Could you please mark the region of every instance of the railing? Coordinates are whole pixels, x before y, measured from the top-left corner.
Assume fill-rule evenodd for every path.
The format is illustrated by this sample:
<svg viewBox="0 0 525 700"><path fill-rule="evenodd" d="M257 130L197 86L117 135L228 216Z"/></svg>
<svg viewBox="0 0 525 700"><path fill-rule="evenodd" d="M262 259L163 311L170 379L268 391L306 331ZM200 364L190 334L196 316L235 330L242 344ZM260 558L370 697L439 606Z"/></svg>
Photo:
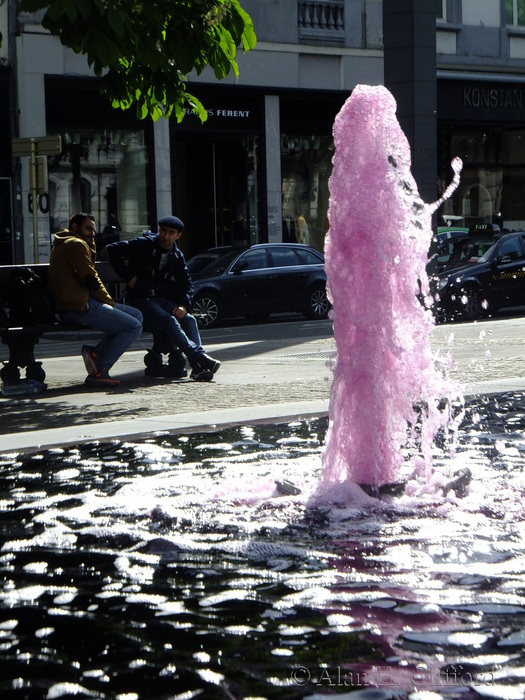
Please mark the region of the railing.
<svg viewBox="0 0 525 700"><path fill-rule="evenodd" d="M344 0L298 0L298 16L299 36L301 41L315 43L344 43L345 34L344 17Z"/></svg>

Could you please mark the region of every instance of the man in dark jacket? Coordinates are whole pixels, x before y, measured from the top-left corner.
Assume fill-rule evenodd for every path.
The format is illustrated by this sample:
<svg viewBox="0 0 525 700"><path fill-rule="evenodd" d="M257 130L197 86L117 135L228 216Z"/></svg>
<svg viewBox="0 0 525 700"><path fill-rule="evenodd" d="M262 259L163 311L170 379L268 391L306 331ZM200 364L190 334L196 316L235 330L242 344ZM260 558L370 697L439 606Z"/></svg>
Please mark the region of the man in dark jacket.
<svg viewBox="0 0 525 700"><path fill-rule="evenodd" d="M220 362L206 354L202 346L196 319L190 312L193 296L193 284L183 254L178 248L176 243L185 228L183 223L177 216L165 216L158 221L158 234L148 233L134 239L115 242L106 247L107 256L114 269L127 283L127 301L142 312L145 326L153 327L165 334L174 353L180 350L187 358L192 369L190 377L197 381L211 381L219 368Z"/></svg>

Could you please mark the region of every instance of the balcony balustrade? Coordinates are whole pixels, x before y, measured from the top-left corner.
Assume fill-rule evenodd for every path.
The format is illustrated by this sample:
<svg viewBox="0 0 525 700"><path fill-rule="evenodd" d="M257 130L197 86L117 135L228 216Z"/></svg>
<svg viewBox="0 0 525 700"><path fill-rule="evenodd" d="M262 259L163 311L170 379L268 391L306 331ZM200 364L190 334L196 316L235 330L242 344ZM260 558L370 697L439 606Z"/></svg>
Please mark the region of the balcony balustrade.
<svg viewBox="0 0 525 700"><path fill-rule="evenodd" d="M301 43L327 44L332 45L336 44L340 45L344 44L345 38L344 13L344 0L298 0L298 15L299 37Z"/></svg>

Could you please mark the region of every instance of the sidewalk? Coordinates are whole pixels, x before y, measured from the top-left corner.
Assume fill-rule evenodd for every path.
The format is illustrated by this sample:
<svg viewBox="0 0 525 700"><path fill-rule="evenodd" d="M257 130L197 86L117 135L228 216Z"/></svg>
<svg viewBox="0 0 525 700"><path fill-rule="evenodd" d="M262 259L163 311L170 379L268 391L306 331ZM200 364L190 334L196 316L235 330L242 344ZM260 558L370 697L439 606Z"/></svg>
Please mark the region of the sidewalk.
<svg viewBox="0 0 525 700"><path fill-rule="evenodd" d="M153 433L210 430L227 425L260 422L295 420L327 414L332 374L328 364L335 348L333 338L289 341L273 339L207 345L207 351L223 363L213 383L145 378L143 361L145 342L123 356L112 372L124 381L120 388L105 391L88 388L83 383L85 372L80 356L50 357L45 360L48 390L40 394L16 397L0 397L0 453L38 450L60 445L116 438L142 438ZM465 395L525 390L525 317L436 327L433 336L433 350L443 356L450 352L453 359L450 375L461 387Z"/></svg>
<svg viewBox="0 0 525 700"><path fill-rule="evenodd" d="M306 341L272 340L205 345L208 352L223 363L212 383L144 377L144 351L139 340L137 348L126 353L114 367L112 374L123 381L119 389L103 390L86 387L83 383L86 372L80 355L61 357L48 357L44 362L48 391L26 396L0 397L0 452L13 452L95 440L149 435L153 432L173 431L212 430L217 426L261 421L295 419L326 413L328 409L331 373L327 365L334 347L332 338Z"/></svg>

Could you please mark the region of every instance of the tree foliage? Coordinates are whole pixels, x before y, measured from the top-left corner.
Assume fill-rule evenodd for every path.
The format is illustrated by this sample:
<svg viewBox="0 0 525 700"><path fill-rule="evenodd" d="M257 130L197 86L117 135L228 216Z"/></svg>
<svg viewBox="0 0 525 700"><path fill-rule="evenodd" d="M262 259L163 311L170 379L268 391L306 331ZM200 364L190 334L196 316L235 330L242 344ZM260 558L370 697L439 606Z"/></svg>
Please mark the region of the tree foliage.
<svg viewBox="0 0 525 700"><path fill-rule="evenodd" d="M101 89L115 107L125 110L134 106L138 117L142 119L150 115L153 120L174 114L180 123L188 107L204 121L207 115L204 107L187 89L187 76L193 69L199 74L209 65L219 80L227 76L231 69L237 77L236 51L240 46L244 52L254 48L256 41L252 20L240 5L239 0L73 0L21 0L18 12L31 12L47 9L41 25L59 38L62 44L85 56L95 75L101 77Z"/></svg>

